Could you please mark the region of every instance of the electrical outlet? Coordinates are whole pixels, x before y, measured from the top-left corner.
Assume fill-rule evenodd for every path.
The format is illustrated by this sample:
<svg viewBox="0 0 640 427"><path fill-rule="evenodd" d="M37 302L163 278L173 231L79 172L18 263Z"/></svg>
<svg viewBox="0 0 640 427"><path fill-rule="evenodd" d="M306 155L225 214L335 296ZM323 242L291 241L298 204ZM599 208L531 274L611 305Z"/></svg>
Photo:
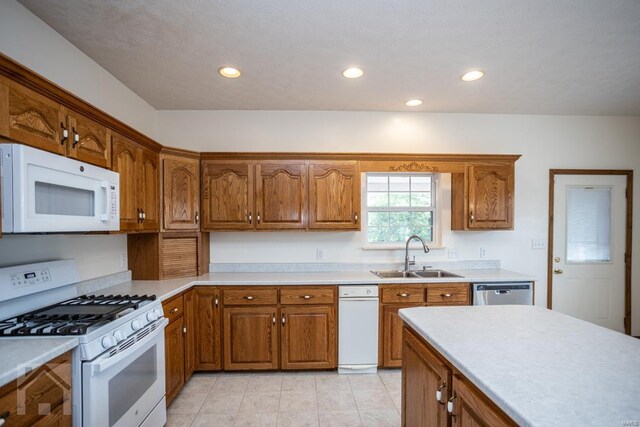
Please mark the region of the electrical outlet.
<svg viewBox="0 0 640 427"><path fill-rule="evenodd" d="M448 251L448 258L451 259L457 259L458 257L458 253L457 249L453 248L449 248Z"/></svg>
<svg viewBox="0 0 640 427"><path fill-rule="evenodd" d="M531 244L531 248L534 249L546 249L546 241L543 239L532 239Z"/></svg>
<svg viewBox="0 0 640 427"><path fill-rule="evenodd" d="M127 256L125 253L121 253L120 256L120 268L124 270L125 269L127 269L128 259L127 261Z"/></svg>
<svg viewBox="0 0 640 427"><path fill-rule="evenodd" d="M325 252L324 248L317 248L316 251L316 260L319 261L323 261L325 258Z"/></svg>
<svg viewBox="0 0 640 427"><path fill-rule="evenodd" d="M487 249L482 247L480 249L480 258L486 258L487 254Z"/></svg>

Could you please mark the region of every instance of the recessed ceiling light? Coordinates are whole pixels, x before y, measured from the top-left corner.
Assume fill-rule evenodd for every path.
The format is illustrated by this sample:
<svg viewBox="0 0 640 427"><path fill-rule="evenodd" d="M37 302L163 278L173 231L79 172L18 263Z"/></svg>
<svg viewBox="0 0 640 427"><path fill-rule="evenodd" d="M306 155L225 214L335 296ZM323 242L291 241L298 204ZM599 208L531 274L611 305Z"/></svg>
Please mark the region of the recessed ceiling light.
<svg viewBox="0 0 640 427"><path fill-rule="evenodd" d="M344 70L342 74L345 78L354 79L362 77L364 73L362 69L355 67L351 67L345 70Z"/></svg>
<svg viewBox="0 0 640 427"><path fill-rule="evenodd" d="M228 67L224 66L219 68L218 71L221 76L229 78L236 78L240 76L241 72L237 69L233 67Z"/></svg>
<svg viewBox="0 0 640 427"><path fill-rule="evenodd" d="M405 102L405 105L409 107L415 107L420 105L424 102L420 99L412 99Z"/></svg>
<svg viewBox="0 0 640 427"><path fill-rule="evenodd" d="M460 78L462 80L466 82L469 82L477 80L483 77L485 73L481 70L472 70L463 74Z"/></svg>

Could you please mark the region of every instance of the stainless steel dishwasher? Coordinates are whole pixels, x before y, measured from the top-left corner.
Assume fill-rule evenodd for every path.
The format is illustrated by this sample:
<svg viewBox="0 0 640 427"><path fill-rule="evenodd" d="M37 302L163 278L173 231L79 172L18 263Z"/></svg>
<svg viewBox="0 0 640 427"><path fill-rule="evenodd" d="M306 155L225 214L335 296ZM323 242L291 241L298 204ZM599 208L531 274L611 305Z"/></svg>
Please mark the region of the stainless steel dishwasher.
<svg viewBox="0 0 640 427"><path fill-rule="evenodd" d="M473 305L533 305L533 282L496 282L494 283L477 283L473 284Z"/></svg>

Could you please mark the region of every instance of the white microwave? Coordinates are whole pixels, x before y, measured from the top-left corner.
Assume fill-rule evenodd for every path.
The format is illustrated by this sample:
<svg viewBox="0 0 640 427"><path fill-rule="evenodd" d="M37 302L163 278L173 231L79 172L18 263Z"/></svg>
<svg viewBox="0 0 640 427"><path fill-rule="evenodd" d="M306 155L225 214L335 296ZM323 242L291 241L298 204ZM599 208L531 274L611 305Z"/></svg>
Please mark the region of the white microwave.
<svg viewBox="0 0 640 427"><path fill-rule="evenodd" d="M119 174L102 168L20 144L8 143L0 143L0 172L2 196L2 233L84 232L91 231L119 231Z"/></svg>

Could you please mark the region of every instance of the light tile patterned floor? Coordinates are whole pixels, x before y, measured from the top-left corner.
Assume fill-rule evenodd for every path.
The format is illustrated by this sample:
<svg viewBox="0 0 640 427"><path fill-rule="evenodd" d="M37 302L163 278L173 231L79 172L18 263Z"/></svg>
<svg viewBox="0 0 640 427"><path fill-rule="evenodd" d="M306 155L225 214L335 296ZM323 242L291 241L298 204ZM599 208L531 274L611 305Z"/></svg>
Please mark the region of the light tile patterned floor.
<svg viewBox="0 0 640 427"><path fill-rule="evenodd" d="M271 373L231 373L213 374L201 373L195 374L169 408L167 427L206 426L289 426L293 427L312 426L342 426L346 427L361 426L400 426L401 382L401 370L382 370L377 374L341 375L333 372Z"/></svg>

